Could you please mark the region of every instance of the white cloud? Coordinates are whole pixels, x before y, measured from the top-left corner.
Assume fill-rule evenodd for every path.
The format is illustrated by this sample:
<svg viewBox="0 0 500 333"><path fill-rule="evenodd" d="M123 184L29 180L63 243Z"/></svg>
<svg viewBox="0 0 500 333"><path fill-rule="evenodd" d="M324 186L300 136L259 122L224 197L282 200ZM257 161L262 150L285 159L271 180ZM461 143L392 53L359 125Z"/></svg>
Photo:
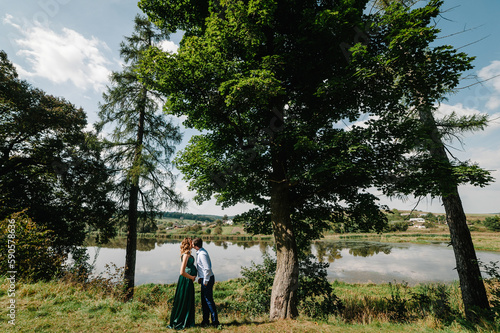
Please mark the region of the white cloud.
<svg viewBox="0 0 500 333"><path fill-rule="evenodd" d="M177 53L177 51L179 47L178 45L171 41L167 41L167 40L159 43L158 47L162 50L169 53Z"/></svg>
<svg viewBox="0 0 500 333"><path fill-rule="evenodd" d="M499 75L500 73L500 60L496 60L491 62L491 64L479 70L478 75L480 79L485 80L489 80L489 81L498 92L500 92L500 77L494 77Z"/></svg>
<svg viewBox="0 0 500 333"><path fill-rule="evenodd" d="M496 93L490 96L486 104L486 107L491 110L498 108L500 105L500 61L496 60L491 62L491 64L481 69L478 73L478 77L482 80L489 86L493 87Z"/></svg>
<svg viewBox="0 0 500 333"><path fill-rule="evenodd" d="M79 88L86 89L92 88L96 91L101 91L107 83L110 71L107 67L110 63L103 54L102 50L108 50L107 44L94 37L88 39L74 30L65 28L59 33L41 25L34 25L23 29L18 25L14 23L12 16L7 15L4 19L4 23L9 24L20 31L20 37L15 40L20 49L17 54L26 58L30 68L24 68L16 63L18 73L23 77L41 77L58 84L70 82Z"/></svg>

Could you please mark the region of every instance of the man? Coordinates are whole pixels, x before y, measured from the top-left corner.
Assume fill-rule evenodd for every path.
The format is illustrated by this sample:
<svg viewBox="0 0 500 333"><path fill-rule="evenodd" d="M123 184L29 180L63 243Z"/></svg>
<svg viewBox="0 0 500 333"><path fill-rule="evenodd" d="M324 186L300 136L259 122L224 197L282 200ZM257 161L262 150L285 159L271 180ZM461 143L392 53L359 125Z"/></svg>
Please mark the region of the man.
<svg viewBox="0 0 500 333"><path fill-rule="evenodd" d="M213 288L215 280L213 272L210 258L207 252L203 247L203 241L199 238L195 238L193 241L193 247L195 248L197 256L196 261L198 276L198 281L201 285L201 294L203 317L202 326L206 326L210 325L209 320L209 316L211 317L212 325L216 327L219 326L218 316L217 311L213 297Z"/></svg>

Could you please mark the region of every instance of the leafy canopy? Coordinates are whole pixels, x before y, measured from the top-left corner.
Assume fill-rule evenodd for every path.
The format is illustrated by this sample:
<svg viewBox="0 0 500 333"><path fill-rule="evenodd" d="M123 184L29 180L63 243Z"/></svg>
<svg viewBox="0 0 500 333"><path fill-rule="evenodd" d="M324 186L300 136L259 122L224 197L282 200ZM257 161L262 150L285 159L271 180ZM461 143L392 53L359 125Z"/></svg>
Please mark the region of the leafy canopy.
<svg viewBox="0 0 500 333"><path fill-rule="evenodd" d="M27 209L27 214L39 224L55 233L57 247L62 248L81 245L89 228L100 231L103 239L113 235L113 229L108 221L114 211L114 204L108 195L110 188L109 173L100 157L101 149L100 143L94 133L84 131L87 124L85 112L63 99L51 96L18 78L15 70L3 50L0 54L0 135L2 139L0 143L0 218L4 218L13 213Z"/></svg>

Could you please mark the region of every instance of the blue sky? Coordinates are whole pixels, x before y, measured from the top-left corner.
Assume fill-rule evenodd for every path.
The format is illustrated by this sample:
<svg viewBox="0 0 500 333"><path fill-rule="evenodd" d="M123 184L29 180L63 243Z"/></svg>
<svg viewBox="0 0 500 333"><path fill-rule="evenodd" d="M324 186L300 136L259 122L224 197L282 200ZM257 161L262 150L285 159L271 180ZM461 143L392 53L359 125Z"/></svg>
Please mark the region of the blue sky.
<svg viewBox="0 0 500 333"><path fill-rule="evenodd" d="M133 20L136 14L141 13L135 1L115 0L26 0L20 1L0 0L0 49L4 50L15 65L21 78L52 95L63 97L87 112L90 125L97 120L98 105L111 71L120 71L119 45L124 36L129 36L133 30ZM486 188L460 187L460 192L466 213L499 213L500 207L500 77L494 77L500 74L500 23L497 17L500 12L500 0L445 0L443 8L447 11L436 21L444 36L439 42L453 45L462 51L476 57L474 64L475 68L468 73L469 78L461 83L463 88L440 106L440 112L447 113L454 111L459 114L481 113L490 115L491 124L485 131L467 135L460 141L451 142L451 150L458 159L475 161L484 168L490 170L497 181ZM416 209L439 213L444 211L440 200L409 198L405 201L393 200L380 196L381 202L392 208L403 209ZM187 211L200 214L234 214L242 212L248 207L244 204L223 210L212 201L199 206L191 202ZM179 179L177 188L188 200L194 195L187 190L187 185ZM167 50L175 51L181 35L173 35L170 42L164 46ZM185 131L184 143L189 139L191 131ZM481 84L469 85L487 79Z"/></svg>

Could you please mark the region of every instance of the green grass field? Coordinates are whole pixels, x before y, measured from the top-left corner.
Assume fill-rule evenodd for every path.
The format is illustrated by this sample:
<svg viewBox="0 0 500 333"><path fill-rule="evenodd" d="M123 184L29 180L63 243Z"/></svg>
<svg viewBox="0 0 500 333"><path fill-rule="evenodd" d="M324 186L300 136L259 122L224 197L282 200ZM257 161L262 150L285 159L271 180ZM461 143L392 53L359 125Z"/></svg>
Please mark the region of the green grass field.
<svg viewBox="0 0 500 333"><path fill-rule="evenodd" d="M15 301L15 325L9 324L8 310L7 305L12 298L7 294L8 284L5 278L1 278L0 303L4 305L0 310L0 331L5 332L38 332L42 333L75 332L175 332L166 328L175 291L175 284L161 285L150 284L138 286L133 300L125 303L109 289L99 284L84 284L68 281L57 281L20 284L16 286ZM266 314L253 316L243 310L242 305L246 300L242 297L242 291L245 286L241 279L215 283L214 294L219 313L219 318L223 326L218 329L196 327L185 331L187 332L365 332L496 332L500 327L500 322L485 322L475 325L464 322L460 315L455 315L444 321L431 314L419 318L395 319L391 298L394 293L394 286L386 285L334 283L334 290L345 305L343 313L320 320L310 318L302 314L295 320L269 321ZM451 308L457 312L462 311L458 285L451 285L446 288L450 295ZM412 287L401 287L401 296L406 297L422 286ZM202 321L198 288L195 300L197 304L196 323Z"/></svg>

